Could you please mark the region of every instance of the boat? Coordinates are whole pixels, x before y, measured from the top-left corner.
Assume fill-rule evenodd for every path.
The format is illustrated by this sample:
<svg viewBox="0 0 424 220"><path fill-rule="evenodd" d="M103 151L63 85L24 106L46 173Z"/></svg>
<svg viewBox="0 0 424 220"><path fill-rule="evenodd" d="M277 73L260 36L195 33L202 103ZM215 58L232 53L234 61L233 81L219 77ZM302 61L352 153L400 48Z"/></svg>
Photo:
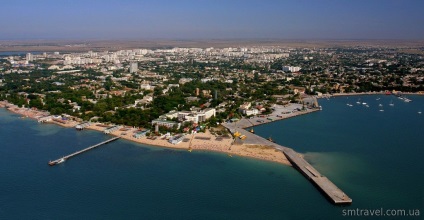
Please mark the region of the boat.
<svg viewBox="0 0 424 220"><path fill-rule="evenodd" d="M266 139L269 140L267 141L274 142L272 138L270 137Z"/></svg>
<svg viewBox="0 0 424 220"><path fill-rule="evenodd" d="M379 98L376 99L377 101L381 99Z"/></svg>
<svg viewBox="0 0 424 220"><path fill-rule="evenodd" d="M390 104L388 105L393 106L394 106L394 104L392 100Z"/></svg>
<svg viewBox="0 0 424 220"><path fill-rule="evenodd" d="M378 105L381 107L384 105L380 104Z"/></svg>
<svg viewBox="0 0 424 220"><path fill-rule="evenodd" d="M369 107L369 105L366 105L366 107Z"/></svg>
<svg viewBox="0 0 424 220"><path fill-rule="evenodd" d="M65 158L60 158L59 161L58 159L56 163L59 164L65 162Z"/></svg>
<svg viewBox="0 0 424 220"><path fill-rule="evenodd" d="M382 109L378 110L381 112L384 112L384 110Z"/></svg>
<svg viewBox="0 0 424 220"><path fill-rule="evenodd" d="M423 113L420 111L422 110L418 111L418 115L419 114Z"/></svg>
<svg viewBox="0 0 424 220"><path fill-rule="evenodd" d="M48 164L49 166L53 166L57 164L56 163L55 161L49 161Z"/></svg>
<svg viewBox="0 0 424 220"><path fill-rule="evenodd" d="M234 157L230 154L228 154L229 157Z"/></svg>
<svg viewBox="0 0 424 220"><path fill-rule="evenodd" d="M251 128L250 131L251 133L255 133L253 128Z"/></svg>
<svg viewBox="0 0 424 220"><path fill-rule="evenodd" d="M187 150L190 152L192 152L192 148L191 147Z"/></svg>
<svg viewBox="0 0 424 220"><path fill-rule="evenodd" d="M361 103L364 105L367 105L367 103L365 102Z"/></svg>

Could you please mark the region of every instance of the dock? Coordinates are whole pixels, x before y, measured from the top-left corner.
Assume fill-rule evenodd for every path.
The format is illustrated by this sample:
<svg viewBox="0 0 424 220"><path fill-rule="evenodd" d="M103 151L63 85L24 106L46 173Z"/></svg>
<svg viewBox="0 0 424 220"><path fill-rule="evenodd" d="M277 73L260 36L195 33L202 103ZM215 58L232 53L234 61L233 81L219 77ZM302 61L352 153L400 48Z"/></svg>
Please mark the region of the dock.
<svg viewBox="0 0 424 220"><path fill-rule="evenodd" d="M120 138L121 137L116 137L109 139L105 141L99 143L91 146L82 150L78 151L63 157L56 160L50 161L47 163L51 166L53 166L64 162L68 159L70 158L78 155L93 149L100 146L114 141Z"/></svg>
<svg viewBox="0 0 424 220"><path fill-rule="evenodd" d="M236 123L226 123L222 125L224 126L232 132L238 132L246 136L246 139L242 141L242 144L251 145L261 145L270 146L282 152L294 167L301 173L319 189L326 197L329 201L336 205L349 205L352 203L352 199L350 198L340 189L326 177L322 175L298 153L291 148L285 147L277 144L250 132L244 129L250 124L243 120L247 119L243 119Z"/></svg>
<svg viewBox="0 0 424 220"><path fill-rule="evenodd" d="M314 168L296 152L290 148L286 148L282 151L287 158L292 164L298 170L306 177L319 189L320 189L323 194L327 196L327 197L333 204L342 205L348 205L352 203L352 199L350 198L341 190L326 177L321 175L318 171Z"/></svg>

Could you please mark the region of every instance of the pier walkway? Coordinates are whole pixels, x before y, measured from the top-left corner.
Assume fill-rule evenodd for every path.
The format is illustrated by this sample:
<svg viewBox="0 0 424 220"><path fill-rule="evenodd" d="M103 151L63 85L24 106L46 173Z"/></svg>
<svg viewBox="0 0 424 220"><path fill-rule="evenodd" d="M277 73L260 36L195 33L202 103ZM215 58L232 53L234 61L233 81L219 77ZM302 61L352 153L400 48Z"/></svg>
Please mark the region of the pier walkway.
<svg viewBox="0 0 424 220"><path fill-rule="evenodd" d="M243 135L246 135L246 139L242 140L243 144L250 145L261 145L270 146L284 153L284 154L291 163L291 164L317 187L333 204L342 205L348 205L352 203L352 199L350 198L341 190L327 178L323 176L297 152L290 148L282 146L270 141L263 138L248 131L244 129L248 123L242 121L247 119L243 119L236 123L227 123L221 124L233 133L237 131Z"/></svg>
<svg viewBox="0 0 424 220"><path fill-rule="evenodd" d="M113 138L112 138L94 145L91 146L82 150L78 151L63 157L56 160L50 161L48 164L51 166L61 163L70 158L78 155L88 151L97 147L114 141L120 138L121 137L115 137Z"/></svg>
<svg viewBox="0 0 424 220"><path fill-rule="evenodd" d="M290 148L284 148L283 152L287 158L292 164L295 167L306 177L319 189L335 204L352 204L352 199L350 198L341 190L326 177L323 176L296 152Z"/></svg>

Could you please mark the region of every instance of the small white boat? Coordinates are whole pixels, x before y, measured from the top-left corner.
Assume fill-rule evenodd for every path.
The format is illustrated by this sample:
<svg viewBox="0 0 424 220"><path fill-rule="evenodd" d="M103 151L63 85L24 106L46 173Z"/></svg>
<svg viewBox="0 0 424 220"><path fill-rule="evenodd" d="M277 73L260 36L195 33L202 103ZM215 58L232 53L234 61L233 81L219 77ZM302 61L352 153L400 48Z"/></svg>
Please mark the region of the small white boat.
<svg viewBox="0 0 424 220"><path fill-rule="evenodd" d="M419 111L418 110L418 114L421 114L423 112Z"/></svg>
<svg viewBox="0 0 424 220"><path fill-rule="evenodd" d="M394 106L394 104L392 100L390 104L388 105L393 106Z"/></svg>
<svg viewBox="0 0 424 220"><path fill-rule="evenodd" d="M364 102L361 104L366 105L368 104Z"/></svg>
<svg viewBox="0 0 424 220"><path fill-rule="evenodd" d="M369 105L366 105L366 107L369 107Z"/></svg>
<svg viewBox="0 0 424 220"><path fill-rule="evenodd" d="M380 104L378 105L381 107L384 105Z"/></svg>
<svg viewBox="0 0 424 220"><path fill-rule="evenodd" d="M384 112L384 110L382 109L378 110L381 112Z"/></svg>
<svg viewBox="0 0 424 220"><path fill-rule="evenodd" d="M60 158L57 162L57 164L59 164L65 162L65 158Z"/></svg>

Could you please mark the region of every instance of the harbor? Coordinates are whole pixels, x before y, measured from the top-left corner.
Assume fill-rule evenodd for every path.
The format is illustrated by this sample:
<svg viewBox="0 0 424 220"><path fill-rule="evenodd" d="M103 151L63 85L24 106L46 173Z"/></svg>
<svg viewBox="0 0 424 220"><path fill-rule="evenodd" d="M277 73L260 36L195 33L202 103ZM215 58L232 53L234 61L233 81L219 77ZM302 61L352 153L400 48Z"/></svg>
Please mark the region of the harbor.
<svg viewBox="0 0 424 220"><path fill-rule="evenodd" d="M105 141L99 143L91 146L82 150L78 151L68 155L55 160L51 161L48 162L48 165L53 166L64 162L70 158L78 155L93 149L100 146L114 141L120 138L121 137L115 137L110 139L109 139Z"/></svg>

